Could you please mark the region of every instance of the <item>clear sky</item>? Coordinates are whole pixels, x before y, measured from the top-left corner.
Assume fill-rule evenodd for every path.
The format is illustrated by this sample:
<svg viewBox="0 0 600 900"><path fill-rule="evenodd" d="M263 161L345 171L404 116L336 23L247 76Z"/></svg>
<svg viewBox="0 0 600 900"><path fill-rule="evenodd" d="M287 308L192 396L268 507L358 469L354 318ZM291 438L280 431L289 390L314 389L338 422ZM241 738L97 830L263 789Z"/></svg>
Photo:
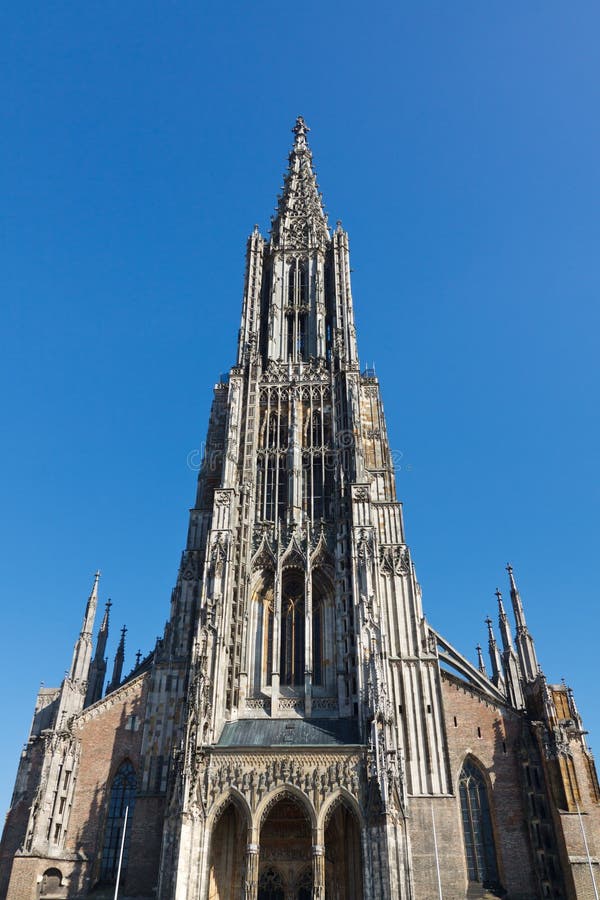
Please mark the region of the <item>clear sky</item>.
<svg viewBox="0 0 600 900"><path fill-rule="evenodd" d="M600 10L596 2L474 2L295 3L91 2L7 4L0 17L1 353L2 403L0 556L2 716L0 806L6 809L39 682L56 686L67 669L96 567L102 569L101 600L112 598L111 662L121 624L128 624L126 671L138 648L147 653L164 626L195 489L194 452L204 439L213 383L233 363L241 303L245 240L256 221L266 234L298 114L304 114L330 221L342 220L350 235L361 362L377 365L398 471L398 487L429 621L471 660L485 636L484 617L496 614L494 589L508 589L504 565L512 562L548 680L571 683L593 741L600 735L597 682L599 499L598 355L600 272L600 56L598 49Z"/></svg>

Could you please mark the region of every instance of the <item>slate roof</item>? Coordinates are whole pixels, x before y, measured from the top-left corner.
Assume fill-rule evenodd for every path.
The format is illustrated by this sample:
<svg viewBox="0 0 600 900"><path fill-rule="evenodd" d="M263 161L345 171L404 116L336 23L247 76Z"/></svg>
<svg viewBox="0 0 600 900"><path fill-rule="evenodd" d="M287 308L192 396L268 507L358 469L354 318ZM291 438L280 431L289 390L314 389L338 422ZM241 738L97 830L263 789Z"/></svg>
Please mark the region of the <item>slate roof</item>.
<svg viewBox="0 0 600 900"><path fill-rule="evenodd" d="M337 745L354 745L361 744L357 721L349 718L331 719L321 718L313 720L299 719L278 719L274 720L258 719L241 720L225 724L217 746L223 747L312 746Z"/></svg>

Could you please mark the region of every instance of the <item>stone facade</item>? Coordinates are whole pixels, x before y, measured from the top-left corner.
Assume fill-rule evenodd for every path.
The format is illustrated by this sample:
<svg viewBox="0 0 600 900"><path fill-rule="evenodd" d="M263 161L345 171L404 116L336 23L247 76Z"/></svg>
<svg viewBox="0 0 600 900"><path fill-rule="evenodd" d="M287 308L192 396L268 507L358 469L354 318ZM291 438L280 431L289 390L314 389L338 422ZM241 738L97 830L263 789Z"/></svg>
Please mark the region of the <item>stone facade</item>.
<svg viewBox="0 0 600 900"><path fill-rule="evenodd" d="M68 674L60 688L41 690L0 848L0 899L111 897L120 878L121 896L166 900L415 900L506 897L516 900L599 897L600 787L572 692L565 686L546 684L511 567L507 567L514 629L498 591L499 646L489 620L490 676L480 653L474 666L428 624L398 502L379 383L373 372L359 367L351 288L348 236L339 223L330 231L316 182L304 120L297 119L285 182L268 240L255 228L249 239L237 362L215 390L203 463L166 629L152 652L123 679L124 630L106 696L102 698L109 610L105 612L92 658L92 630L99 596L96 576Z"/></svg>

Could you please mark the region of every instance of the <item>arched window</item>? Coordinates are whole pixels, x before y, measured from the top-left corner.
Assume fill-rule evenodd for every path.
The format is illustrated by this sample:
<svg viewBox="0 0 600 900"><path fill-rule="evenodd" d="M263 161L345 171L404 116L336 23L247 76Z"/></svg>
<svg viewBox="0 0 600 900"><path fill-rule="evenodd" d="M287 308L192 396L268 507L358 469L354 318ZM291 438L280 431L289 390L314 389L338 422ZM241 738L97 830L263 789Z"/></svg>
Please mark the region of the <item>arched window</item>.
<svg viewBox="0 0 600 900"><path fill-rule="evenodd" d="M122 763L114 777L110 793L107 817L106 821L100 871L100 882L114 883L117 875L126 809L128 810L126 829L121 870L121 881L126 873L137 784L134 766L127 760Z"/></svg>
<svg viewBox="0 0 600 900"><path fill-rule="evenodd" d="M43 875L39 891L40 897L45 897L49 895L53 895L56 891L59 891L62 885L62 874L60 870L56 868L48 868L43 874Z"/></svg>
<svg viewBox="0 0 600 900"><path fill-rule="evenodd" d="M492 825L486 784L482 773L472 760L467 760L464 764L459 777L459 788L467 867L469 881L488 887L496 887L498 883L498 875Z"/></svg>
<svg viewBox="0 0 600 900"><path fill-rule="evenodd" d="M284 583L282 601L281 628L280 663L281 685L298 686L304 684L305 652L304 611L304 579L299 575L289 575Z"/></svg>

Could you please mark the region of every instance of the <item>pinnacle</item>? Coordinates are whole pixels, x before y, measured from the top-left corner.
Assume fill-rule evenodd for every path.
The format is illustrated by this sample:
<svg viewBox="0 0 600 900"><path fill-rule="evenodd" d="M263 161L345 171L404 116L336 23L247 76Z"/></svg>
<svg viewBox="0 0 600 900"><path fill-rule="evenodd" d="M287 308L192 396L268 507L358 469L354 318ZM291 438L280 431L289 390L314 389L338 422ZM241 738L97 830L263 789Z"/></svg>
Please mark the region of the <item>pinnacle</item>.
<svg viewBox="0 0 600 900"><path fill-rule="evenodd" d="M318 246L323 248L330 238L321 196L312 164L312 155L307 143L306 137L309 129L302 116L298 116L292 130L295 136L294 144L290 153L282 191L278 198L277 209L272 224L271 234L275 243L283 248L293 250L308 250Z"/></svg>

